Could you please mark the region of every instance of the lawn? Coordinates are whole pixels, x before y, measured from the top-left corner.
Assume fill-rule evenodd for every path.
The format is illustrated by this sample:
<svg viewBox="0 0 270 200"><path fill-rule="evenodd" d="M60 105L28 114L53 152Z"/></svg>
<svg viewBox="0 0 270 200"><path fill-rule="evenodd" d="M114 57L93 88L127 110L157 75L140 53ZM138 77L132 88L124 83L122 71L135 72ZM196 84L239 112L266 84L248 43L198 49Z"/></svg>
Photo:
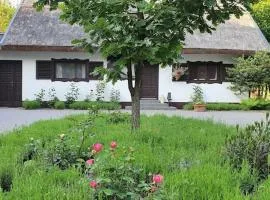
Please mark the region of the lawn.
<svg viewBox="0 0 270 200"><path fill-rule="evenodd" d="M168 200L175 200L186 199L191 200L210 199L214 200L223 199L250 199L251 196L244 196L239 189L241 182L245 177L241 174L233 171L224 161L222 151L226 136L236 133L235 128L226 126L221 124L216 124L210 121L202 121L190 119L184 119L177 117L156 116L150 117L142 116L142 129L137 134L131 134L128 123L113 124L108 122L105 116L97 119L95 129L95 134L88 138L83 148L86 149L94 143L99 142L105 145L109 145L111 141L116 140L119 147L124 146L135 148L135 159L137 164L142 167L146 172L159 173L164 176L164 191ZM70 137L75 141L79 140L80 136L73 127L86 116L71 116L64 119L48 121L42 121L0 137L0 181L3 186L3 177L11 176L12 182L12 189L8 192L0 192L0 199L85 199L92 199L90 195L91 189L84 176L80 174L76 168L70 168L66 170L61 170L57 167L46 167L44 160L36 159L22 163L22 156L25 151L25 145L30 142L30 138L38 139L47 144L54 141L60 134L65 134ZM270 191L270 181L265 181L260 187L257 192L252 195L253 199L269 199Z"/></svg>

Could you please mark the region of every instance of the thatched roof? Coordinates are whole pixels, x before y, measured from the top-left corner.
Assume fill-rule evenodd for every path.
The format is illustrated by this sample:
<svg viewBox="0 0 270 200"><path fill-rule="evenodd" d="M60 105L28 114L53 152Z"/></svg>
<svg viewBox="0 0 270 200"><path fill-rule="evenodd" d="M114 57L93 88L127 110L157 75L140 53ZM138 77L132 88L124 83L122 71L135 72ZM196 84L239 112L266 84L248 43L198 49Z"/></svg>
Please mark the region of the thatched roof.
<svg viewBox="0 0 270 200"><path fill-rule="evenodd" d="M249 13L245 13L240 19L235 18L237 17L232 16L230 20L226 21L225 23L218 26L216 30L211 33L213 34L196 32L192 35L187 35L185 43L185 48L191 48L214 49L221 49L240 50L249 51L270 50L270 46L268 42L255 22L252 17Z"/></svg>
<svg viewBox="0 0 270 200"><path fill-rule="evenodd" d="M35 0L24 0L8 30L3 40L3 49L30 50L39 50L41 51L46 50L50 51L54 50L65 51L73 51L71 41L76 38L81 38L84 34L82 29L77 25L71 26L59 20L59 11L50 11L47 9L41 12L36 12L32 5ZM184 52L187 53L249 53L260 50L270 50L269 44L254 21L250 14L247 13L239 19L233 17L224 24L218 26L216 31L211 34L195 32L193 35L187 35L186 39Z"/></svg>
<svg viewBox="0 0 270 200"><path fill-rule="evenodd" d="M38 12L32 7L34 0L24 0L16 14L5 36L3 43L4 46L26 46L30 47L31 46L40 47L44 46L49 47L72 47L71 40L82 37L84 33L83 32L82 28L76 25L72 26L63 22L59 18L59 11L49 11L48 9L44 9L42 12Z"/></svg>

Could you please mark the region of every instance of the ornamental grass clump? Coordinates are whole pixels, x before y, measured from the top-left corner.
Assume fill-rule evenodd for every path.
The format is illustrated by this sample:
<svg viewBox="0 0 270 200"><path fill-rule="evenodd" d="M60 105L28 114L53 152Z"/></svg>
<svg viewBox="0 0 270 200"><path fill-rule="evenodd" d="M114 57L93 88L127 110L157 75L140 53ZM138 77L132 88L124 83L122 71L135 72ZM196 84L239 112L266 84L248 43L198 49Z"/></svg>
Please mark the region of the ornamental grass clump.
<svg viewBox="0 0 270 200"><path fill-rule="evenodd" d="M105 148L102 144L98 143L94 144L91 149L91 159L86 161L86 167L85 174L89 182L89 186L92 190L92 199L102 200L127 199L164 199L162 192L162 184L164 180L163 176L159 174L154 174L146 173L143 168L139 167L133 155L134 153L134 149L130 147L118 147L117 141L112 141L109 148Z"/></svg>

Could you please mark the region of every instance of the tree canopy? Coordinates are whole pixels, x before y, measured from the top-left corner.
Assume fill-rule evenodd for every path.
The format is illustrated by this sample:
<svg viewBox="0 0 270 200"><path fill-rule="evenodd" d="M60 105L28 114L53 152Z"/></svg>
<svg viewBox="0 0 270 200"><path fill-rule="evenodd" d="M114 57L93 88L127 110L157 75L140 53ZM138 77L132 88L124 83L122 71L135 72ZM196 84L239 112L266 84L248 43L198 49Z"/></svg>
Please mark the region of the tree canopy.
<svg viewBox="0 0 270 200"><path fill-rule="evenodd" d="M85 33L85 38L79 38L73 42L91 52L97 48L102 53L105 58L113 58L114 63L113 68L99 70L100 73L106 74L107 79L114 82L118 80L123 69L127 69L128 85L132 100L133 127L139 127L140 105L141 74L145 63L158 64L165 66L179 61L182 47L183 47L186 33L192 33L196 30L203 32L212 32L218 24L223 23L230 18L232 14L239 18L245 10L243 6L249 4L251 0L179 0L177 1L165 0L73 0L38 0L34 5L40 10L48 3L51 9L61 8L62 12L61 18L65 21L71 24L77 24L84 28ZM135 81L133 81L133 74L135 74Z"/></svg>
<svg viewBox="0 0 270 200"><path fill-rule="evenodd" d="M240 94L247 93L258 92L258 97L262 98L266 98L269 90L270 88L270 57L269 53L265 52L259 52L252 56L251 56L247 58L242 57L238 58L235 67L230 69L228 72L230 77L229 79L232 83L232 87L231 87L235 92Z"/></svg>
<svg viewBox="0 0 270 200"><path fill-rule="evenodd" d="M262 31L266 37L269 42L270 40L270 0L261 0L256 3L252 5L252 12L255 19Z"/></svg>
<svg viewBox="0 0 270 200"><path fill-rule="evenodd" d="M0 23L0 32L5 32L10 22L10 21L12 18L15 11L15 9L9 5L5 3L0 3L0 20L1 18Z"/></svg>

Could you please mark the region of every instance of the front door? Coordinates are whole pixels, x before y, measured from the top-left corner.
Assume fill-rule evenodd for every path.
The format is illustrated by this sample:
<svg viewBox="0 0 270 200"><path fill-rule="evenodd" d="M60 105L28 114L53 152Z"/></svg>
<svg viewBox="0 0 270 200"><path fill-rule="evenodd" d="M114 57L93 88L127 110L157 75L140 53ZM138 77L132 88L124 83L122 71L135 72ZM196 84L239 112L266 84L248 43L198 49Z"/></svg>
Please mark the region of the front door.
<svg viewBox="0 0 270 200"><path fill-rule="evenodd" d="M0 106L9 107L17 107L21 106L22 98L22 62L20 61L0 61Z"/></svg>
<svg viewBox="0 0 270 200"><path fill-rule="evenodd" d="M145 64L143 69L142 70L142 81L141 94L141 98L145 98L158 99L158 95L159 73L159 65L155 65Z"/></svg>

